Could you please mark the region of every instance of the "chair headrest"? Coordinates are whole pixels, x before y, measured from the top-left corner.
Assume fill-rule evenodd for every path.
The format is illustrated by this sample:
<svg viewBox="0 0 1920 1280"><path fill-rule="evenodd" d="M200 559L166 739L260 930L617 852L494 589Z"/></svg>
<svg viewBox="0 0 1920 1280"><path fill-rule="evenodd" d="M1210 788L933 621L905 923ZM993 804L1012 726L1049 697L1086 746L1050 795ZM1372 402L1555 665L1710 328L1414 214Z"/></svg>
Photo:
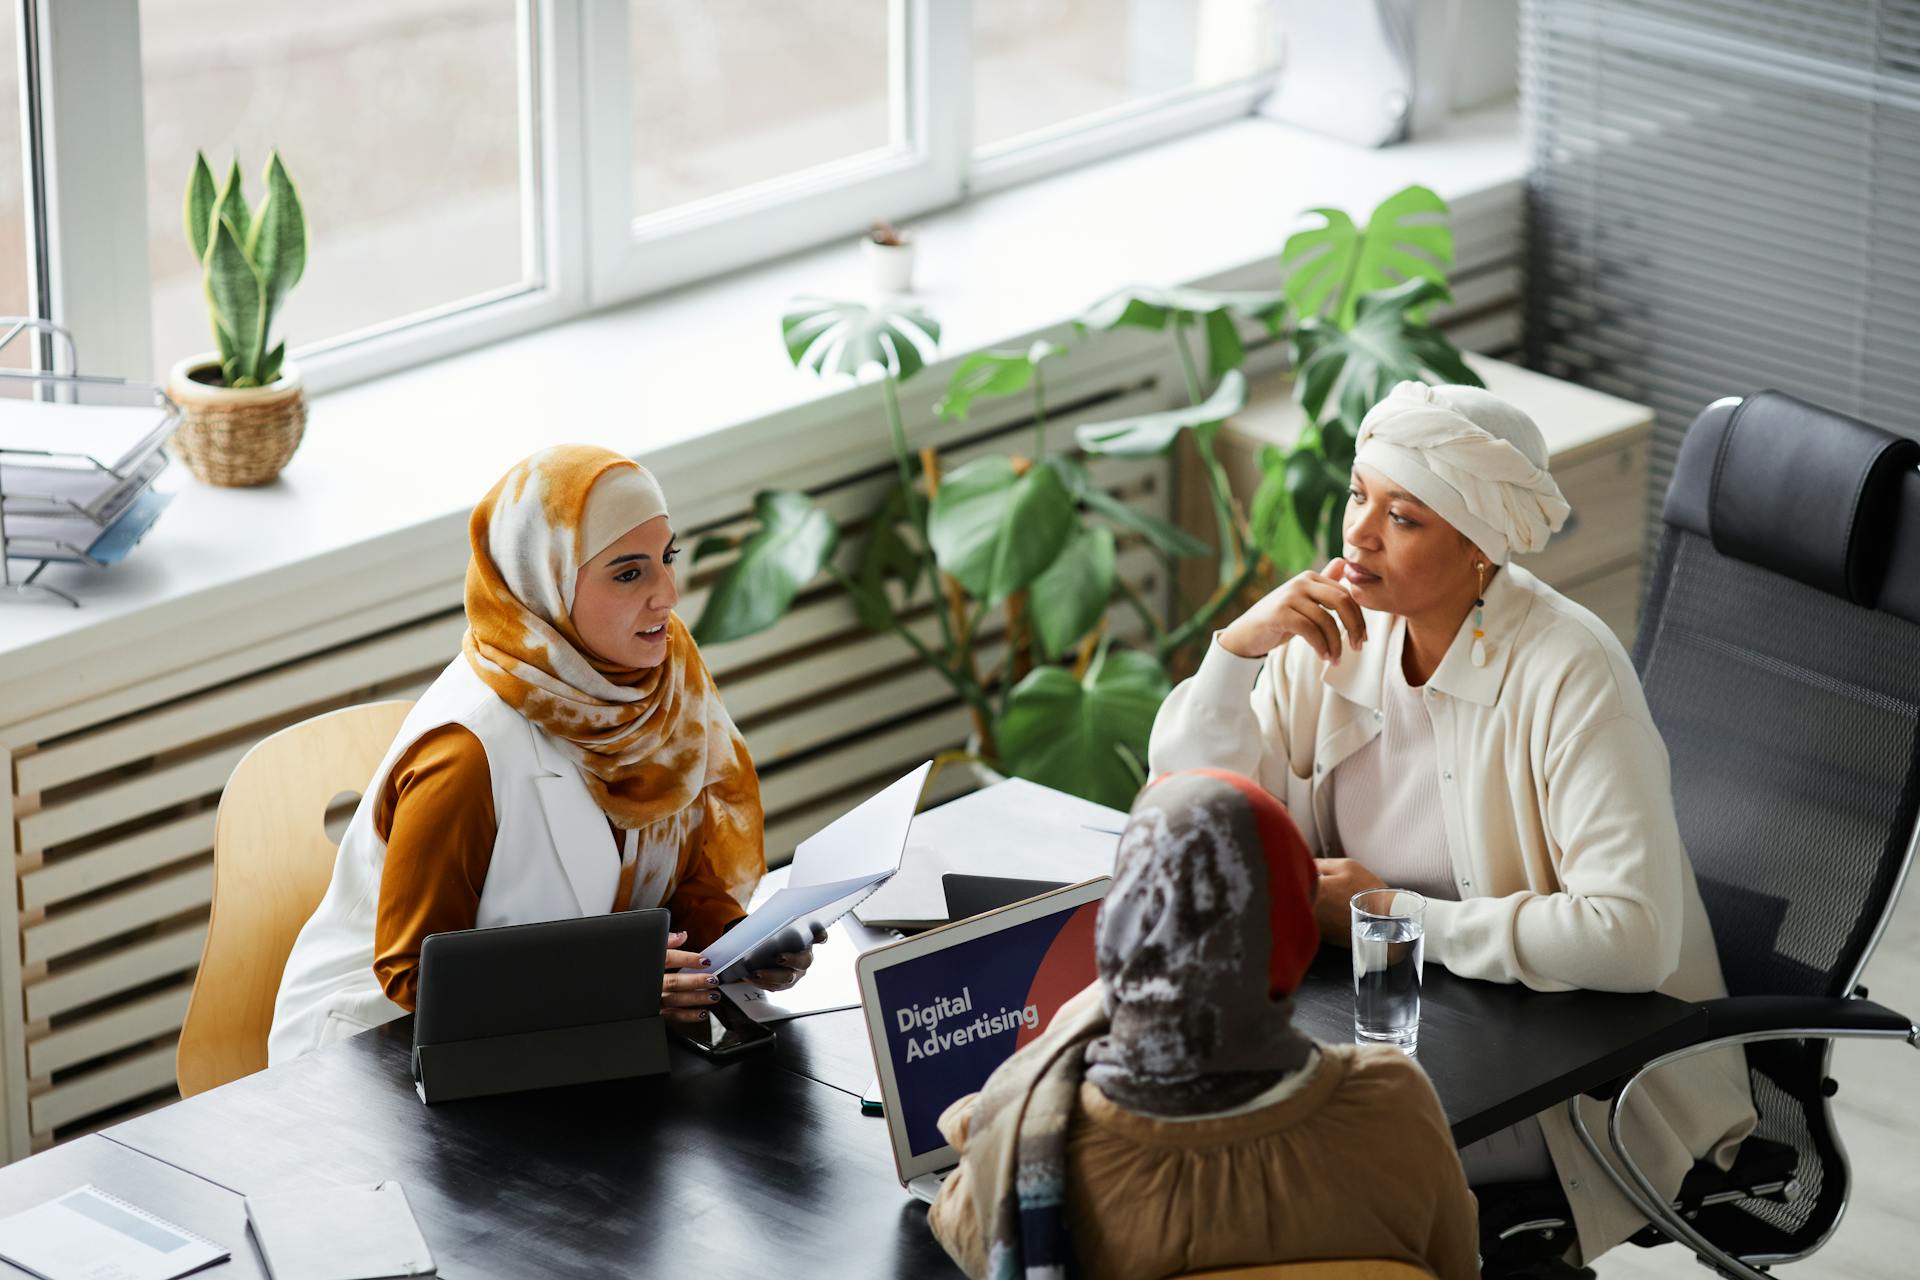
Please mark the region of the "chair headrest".
<svg viewBox="0 0 1920 1280"><path fill-rule="evenodd" d="M1871 609L1877 603L1894 548L1896 525L1920 456L1920 443L1777 391L1762 391L1743 400L1719 400L1704 411L1687 431L1662 513L1667 522L1709 538L1720 553L1758 565ZM1905 524L1920 525L1920 508L1912 508ZM1901 531L1920 543L1920 527Z"/></svg>

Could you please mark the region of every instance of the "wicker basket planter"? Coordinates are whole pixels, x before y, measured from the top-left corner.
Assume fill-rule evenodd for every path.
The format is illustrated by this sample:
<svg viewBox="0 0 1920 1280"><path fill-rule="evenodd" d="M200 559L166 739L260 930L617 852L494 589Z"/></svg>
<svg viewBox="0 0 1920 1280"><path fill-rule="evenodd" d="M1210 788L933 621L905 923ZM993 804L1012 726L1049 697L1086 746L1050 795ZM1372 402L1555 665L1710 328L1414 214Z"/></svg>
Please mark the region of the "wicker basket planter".
<svg viewBox="0 0 1920 1280"><path fill-rule="evenodd" d="M291 361L284 365L278 378L265 387L229 388L203 380L217 375L219 360L211 354L184 360L173 366L166 391L182 410L183 420L172 441L175 451L197 478L209 484L240 487L270 483L285 466L301 442L308 412L299 371Z"/></svg>

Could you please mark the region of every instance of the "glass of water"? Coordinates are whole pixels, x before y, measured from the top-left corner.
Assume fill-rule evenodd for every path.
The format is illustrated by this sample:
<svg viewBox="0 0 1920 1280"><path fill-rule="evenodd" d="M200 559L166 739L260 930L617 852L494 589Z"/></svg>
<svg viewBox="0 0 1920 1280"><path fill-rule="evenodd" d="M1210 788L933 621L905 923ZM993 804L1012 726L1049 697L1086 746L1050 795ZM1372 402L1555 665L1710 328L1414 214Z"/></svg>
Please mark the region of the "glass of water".
<svg viewBox="0 0 1920 1280"><path fill-rule="evenodd" d="M1417 1050L1424 939L1424 897L1413 892L1385 888L1362 892L1351 898L1355 1041L1392 1044L1413 1055Z"/></svg>

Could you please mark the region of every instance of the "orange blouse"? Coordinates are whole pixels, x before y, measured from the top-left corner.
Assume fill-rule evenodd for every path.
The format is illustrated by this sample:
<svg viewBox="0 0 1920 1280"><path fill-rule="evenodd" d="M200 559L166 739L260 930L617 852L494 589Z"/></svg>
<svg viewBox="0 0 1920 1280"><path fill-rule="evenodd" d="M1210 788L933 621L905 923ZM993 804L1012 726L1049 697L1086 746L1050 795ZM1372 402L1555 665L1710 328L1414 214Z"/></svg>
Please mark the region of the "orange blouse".
<svg viewBox="0 0 1920 1280"><path fill-rule="evenodd" d="M462 725L448 723L425 733L397 759L375 804L373 825L386 846L375 925L374 972L390 1000L411 1012L415 1007L420 944L432 933L474 928L498 828L487 756L479 739ZM703 948L746 914L700 856L697 840L683 856L675 889L666 904L676 928L687 930L689 948ZM632 892L635 864L623 864L610 911L626 909ZM610 857L622 858L623 835L609 820Z"/></svg>

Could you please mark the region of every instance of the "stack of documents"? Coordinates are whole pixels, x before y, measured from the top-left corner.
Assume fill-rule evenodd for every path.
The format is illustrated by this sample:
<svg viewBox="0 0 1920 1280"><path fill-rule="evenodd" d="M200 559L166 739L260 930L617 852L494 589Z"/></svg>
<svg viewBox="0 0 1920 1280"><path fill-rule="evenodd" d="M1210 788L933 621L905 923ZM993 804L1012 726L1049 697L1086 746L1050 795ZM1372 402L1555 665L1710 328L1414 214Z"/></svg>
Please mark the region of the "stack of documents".
<svg viewBox="0 0 1920 1280"><path fill-rule="evenodd" d="M172 497L150 488L167 463L162 448L176 426L177 415L159 406L78 404L44 400L0 399L0 485L7 555L11 558L111 564L119 561L148 530Z"/></svg>

